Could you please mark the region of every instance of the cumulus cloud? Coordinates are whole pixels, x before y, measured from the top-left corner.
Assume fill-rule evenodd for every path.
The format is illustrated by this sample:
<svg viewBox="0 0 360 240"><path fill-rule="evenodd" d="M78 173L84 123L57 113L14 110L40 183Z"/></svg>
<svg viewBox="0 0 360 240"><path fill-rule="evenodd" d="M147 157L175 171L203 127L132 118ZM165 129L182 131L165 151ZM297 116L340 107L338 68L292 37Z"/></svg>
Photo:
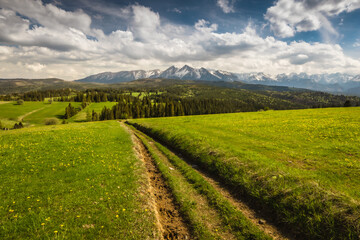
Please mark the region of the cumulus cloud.
<svg viewBox="0 0 360 240"><path fill-rule="evenodd" d="M0 3L0 8L11 10L20 14L27 17L40 25L61 31L62 30L69 27L77 29L85 33L89 33L90 31L91 18L81 10L73 12L69 12L62 9L52 4L43 4L41 0L2 0Z"/></svg>
<svg viewBox="0 0 360 240"><path fill-rule="evenodd" d="M73 12L67 12L51 4L43 5L41 1L23 1L17 0L7 1L5 0L0 2L0 27L3 31L0 31L0 42L10 44L18 44L24 46L43 46L62 51L67 51L73 49L87 49L91 48L92 42L87 39L87 34L92 34L99 33L99 30L90 30L91 18L81 11Z"/></svg>
<svg viewBox="0 0 360 240"><path fill-rule="evenodd" d="M315 30L324 29L326 34L337 35L337 33L328 19L343 12L350 12L360 8L360 0L278 0L275 5L267 9L265 17L270 23L270 26L275 35L283 38L294 36L296 32L314 31Z"/></svg>
<svg viewBox="0 0 360 240"><path fill-rule="evenodd" d="M35 72L38 72L45 68L45 65L39 63L35 63L33 64L25 64L26 68L27 68Z"/></svg>
<svg viewBox="0 0 360 240"><path fill-rule="evenodd" d="M234 7L234 1L224 0L217 0L217 5L222 9L224 13L230 13L235 12Z"/></svg>
<svg viewBox="0 0 360 240"><path fill-rule="evenodd" d="M159 14L147 7L139 5L131 5L118 11L122 20L126 21L127 29L119 29L108 34L104 34L100 29L91 28L91 19L84 11L67 12L54 5L50 7L38 0L22 0L27 7L37 6L37 10L30 11L22 8L18 9L18 0L1 2L0 14L0 43L7 45L0 47L0 77L58 77L71 80L76 79L99 72L138 69L165 68L173 64L190 64L196 67L216 68L236 72L244 72L261 71L270 73L295 72L305 71L310 73L331 72L357 72L360 67L360 61L346 56L340 46L335 44L296 42L289 43L278 40L273 37L262 37L257 34L254 26L249 25L240 33L218 32L218 25L201 18L191 26L187 26L164 22ZM53 24L44 24L46 18L52 18L55 14L58 19L53 19ZM71 24L67 19L75 19Z"/></svg>

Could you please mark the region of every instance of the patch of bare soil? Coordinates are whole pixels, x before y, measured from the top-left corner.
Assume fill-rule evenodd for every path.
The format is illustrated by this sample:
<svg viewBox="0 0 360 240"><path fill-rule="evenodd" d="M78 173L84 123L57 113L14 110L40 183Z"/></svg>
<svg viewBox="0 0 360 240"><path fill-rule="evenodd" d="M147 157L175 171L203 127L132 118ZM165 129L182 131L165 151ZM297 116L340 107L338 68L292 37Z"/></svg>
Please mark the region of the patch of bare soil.
<svg viewBox="0 0 360 240"><path fill-rule="evenodd" d="M155 215L157 219L157 224L160 232L162 233L163 239L190 239L189 231L178 210L178 208L174 200L169 187L167 185L160 171L158 170L154 161L150 156L148 152L143 144L139 138L137 138L132 132L132 139L135 145L135 148L138 154L138 157L144 161L147 171L149 179L150 185L150 191L152 198L154 209Z"/></svg>

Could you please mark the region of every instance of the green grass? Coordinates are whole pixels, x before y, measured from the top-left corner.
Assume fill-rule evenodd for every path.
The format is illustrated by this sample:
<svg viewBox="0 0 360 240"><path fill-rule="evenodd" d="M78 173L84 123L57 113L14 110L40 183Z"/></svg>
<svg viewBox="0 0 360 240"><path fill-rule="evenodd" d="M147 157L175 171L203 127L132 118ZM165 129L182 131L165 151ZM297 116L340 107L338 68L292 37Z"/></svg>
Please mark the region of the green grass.
<svg viewBox="0 0 360 240"><path fill-rule="evenodd" d="M65 112L65 108L68 106L69 102L54 102L50 105L47 101L43 102L29 102L25 101L23 105L19 105L14 102L9 102L0 104L0 120L5 127L12 128L15 123L17 123L24 115L23 122L27 125L43 125L46 118L56 118L61 119ZM76 107L80 106L81 103L73 102L71 104ZM32 114L25 115L29 113Z"/></svg>
<svg viewBox="0 0 360 240"><path fill-rule="evenodd" d="M6 119L15 121L21 116L27 113L41 108L47 105L42 102L24 102L24 104L23 105L19 105L15 102L6 102L8 103L4 103L0 104L0 119Z"/></svg>
<svg viewBox="0 0 360 240"><path fill-rule="evenodd" d="M69 104L69 102L53 102L52 104L44 103L43 106L44 108L38 111L31 114L24 118L24 122L30 123L33 124L44 124L44 120L47 118L55 118L62 119L65 113L65 109ZM78 102L71 102L71 106L78 107L82 104Z"/></svg>
<svg viewBox="0 0 360 240"><path fill-rule="evenodd" d="M122 129L117 121L73 124L29 128L0 132L0 239L144 239L153 237L155 217L149 209L145 186L146 178L144 166L135 156L132 148L132 144L129 134Z"/></svg>
<svg viewBox="0 0 360 240"><path fill-rule="evenodd" d="M204 168L222 178L224 182L253 199L271 209L279 220L310 239L330 239L341 238L358 239L360 235L359 203L360 197L359 187L360 183L360 108L334 108L328 109L286 111L271 111L263 112L150 119L131 120L131 122L140 124L143 130L185 154L197 162Z"/></svg>
<svg viewBox="0 0 360 240"><path fill-rule="evenodd" d="M13 127L15 123L19 123L19 121L12 120L6 119L0 119L0 121L2 125L3 128L7 128L9 129L13 128Z"/></svg>
<svg viewBox="0 0 360 240"><path fill-rule="evenodd" d="M158 93L154 92L148 92L150 93L142 92L131 92L131 94L131 95L135 97L139 97L140 93L141 94L140 99L141 99L145 96L149 96L159 94L163 94L164 92L159 91ZM128 95L130 94L129 92L128 92L129 93L124 93Z"/></svg>
<svg viewBox="0 0 360 240"><path fill-rule="evenodd" d="M91 114L93 110L98 113L101 113L102 109L106 106L108 108L113 108L111 107L117 104L117 102L101 102L99 103L92 103L83 110L71 118L70 117L69 122L82 122L86 121L86 117L88 110Z"/></svg>

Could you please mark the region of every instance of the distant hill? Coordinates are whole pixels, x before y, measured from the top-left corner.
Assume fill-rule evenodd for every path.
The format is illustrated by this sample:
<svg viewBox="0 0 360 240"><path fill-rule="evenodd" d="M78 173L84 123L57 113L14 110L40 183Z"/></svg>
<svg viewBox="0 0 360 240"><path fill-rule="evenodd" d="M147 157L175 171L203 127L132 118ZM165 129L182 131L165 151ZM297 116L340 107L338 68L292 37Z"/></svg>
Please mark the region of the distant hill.
<svg viewBox="0 0 360 240"><path fill-rule="evenodd" d="M353 75L341 73L323 74L312 74L300 73L280 74L273 76L261 72L249 73L234 73L218 70L211 70L203 68L193 68L185 64L182 68L179 68L172 66L163 71L157 70L153 70L147 71L143 70L129 71L123 71L114 73L108 72L92 75L82 79L76 80L76 82L88 82L112 84L113 83L127 82L135 80L148 78L151 79L161 78L187 80L217 81L234 82L243 82L253 84L257 84L275 86L283 86L297 88L302 88L339 94L355 95L360 96L360 75L355 76Z"/></svg>
<svg viewBox="0 0 360 240"><path fill-rule="evenodd" d="M67 88L71 88L77 90L82 90L95 87L101 86L101 84L97 84L91 83L93 84L86 83L86 84L78 82L68 81L63 80L55 78L43 79L24 79L18 78L20 79L0 79L0 94L17 93L21 93L29 91L42 90L51 90Z"/></svg>
<svg viewBox="0 0 360 240"><path fill-rule="evenodd" d="M148 91L157 91L162 92L161 97L168 97L171 99L193 98L202 99L221 99L239 101L243 102L245 106L249 105L256 109L260 109L267 106L273 109L291 109L321 107L338 107L343 106L346 100L349 100L353 106L360 106L360 97L350 97L342 95L338 95L305 89L295 88L283 86L272 86L257 84L248 84L240 82L209 81L195 80L163 79L141 79L128 82L107 85L112 89L122 89L135 92Z"/></svg>

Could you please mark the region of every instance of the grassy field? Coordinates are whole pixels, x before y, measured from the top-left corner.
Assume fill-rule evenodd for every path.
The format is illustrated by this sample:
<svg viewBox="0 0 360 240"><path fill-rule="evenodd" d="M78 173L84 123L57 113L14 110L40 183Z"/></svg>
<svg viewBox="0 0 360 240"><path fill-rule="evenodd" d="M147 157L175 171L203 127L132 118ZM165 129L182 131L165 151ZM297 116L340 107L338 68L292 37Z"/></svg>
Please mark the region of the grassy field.
<svg viewBox="0 0 360 240"><path fill-rule="evenodd" d="M65 113L65 109L69 103L67 102L53 102L51 105L47 102L26 102L25 101L23 105L19 105L14 102L3 102L0 105L0 121L3 123L4 127L12 128L15 123L21 120L27 125L40 125L44 124L44 120L47 118L56 118L61 119ZM80 106L81 103L73 102L72 105L76 107Z"/></svg>
<svg viewBox="0 0 360 240"><path fill-rule="evenodd" d="M146 239L154 236L154 216L148 205L148 196L145 190L145 173L143 164L134 155L129 134L115 121L104 122L73 124L27 128L18 130L0 131L0 196L1 200L0 211L0 239Z"/></svg>
<svg viewBox="0 0 360 240"><path fill-rule="evenodd" d="M135 97L139 97L139 95L141 99L145 96L155 95L156 94L161 94L165 92L158 91L157 93L155 92L148 92L150 93L144 92L131 92L131 95ZM124 93L126 94L130 94L130 92L128 93Z"/></svg>
<svg viewBox="0 0 360 240"><path fill-rule="evenodd" d="M15 123L19 121L19 118L24 115L30 112L35 111L44 107L45 105L44 103L40 102L24 102L24 104L23 105L19 105L15 102L1 102L0 107L0 120L5 126L6 127L12 127Z"/></svg>
<svg viewBox="0 0 360 240"><path fill-rule="evenodd" d="M90 105L85 108L85 109L68 120L71 122L82 122L86 121L86 117L88 110L91 114L93 110L98 113L102 113L101 112L104 107L105 106L109 108L113 108L111 107L117 104L117 102L101 102L99 103L90 103Z"/></svg>
<svg viewBox="0 0 360 240"><path fill-rule="evenodd" d="M52 104L44 103L44 108L41 109L29 115L24 118L24 122L30 123L33 124L44 124L44 120L47 118L58 118L59 120L63 118L65 112L65 108L69 105L69 102L53 102ZM71 106L78 107L82 104L78 102L71 102Z"/></svg>
<svg viewBox="0 0 360 240"><path fill-rule="evenodd" d="M327 109L284 111L273 111L248 113L196 116L169 118L145 119L130 120L130 122L140 124L143 131L164 142L191 158L208 171L218 176L229 185L272 210L275 216L282 222L310 239L320 239L343 238L358 239L360 235L360 223L359 212L360 193L359 189L360 181L360 108L335 108Z"/></svg>

